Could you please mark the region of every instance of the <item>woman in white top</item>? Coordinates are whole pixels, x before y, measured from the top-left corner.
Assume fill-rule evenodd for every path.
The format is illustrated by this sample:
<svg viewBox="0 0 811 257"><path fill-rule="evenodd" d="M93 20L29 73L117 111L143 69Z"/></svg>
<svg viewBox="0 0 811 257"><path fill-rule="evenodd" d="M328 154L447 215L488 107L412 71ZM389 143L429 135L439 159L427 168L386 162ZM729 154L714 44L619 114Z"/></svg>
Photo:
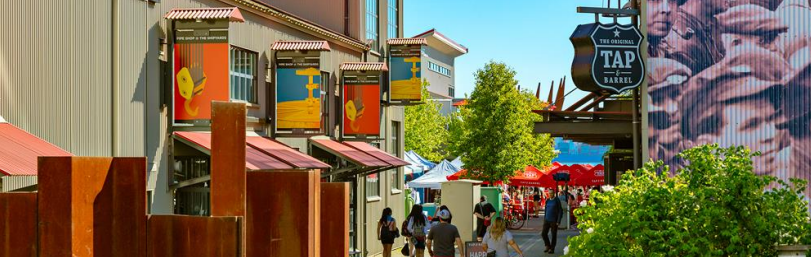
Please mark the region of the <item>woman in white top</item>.
<svg viewBox="0 0 811 257"><path fill-rule="evenodd" d="M431 225L428 220L426 216L422 212L423 208L419 205L414 205L407 219L408 221L407 230L409 233L410 256L423 257L425 248L425 240Z"/></svg>
<svg viewBox="0 0 811 257"><path fill-rule="evenodd" d="M482 247L487 253L495 252L495 257L509 257L508 245L512 247L521 257L523 257L523 253L515 242L510 232L506 230L505 221L500 217L495 217L485 235L482 242Z"/></svg>

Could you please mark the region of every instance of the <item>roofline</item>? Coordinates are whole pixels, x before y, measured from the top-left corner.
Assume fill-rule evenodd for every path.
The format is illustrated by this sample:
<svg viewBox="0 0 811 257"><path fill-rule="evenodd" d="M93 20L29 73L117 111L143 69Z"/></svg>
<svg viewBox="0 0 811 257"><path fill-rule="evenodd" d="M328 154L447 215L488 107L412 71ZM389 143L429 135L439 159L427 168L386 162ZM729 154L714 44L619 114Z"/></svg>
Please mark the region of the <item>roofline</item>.
<svg viewBox="0 0 811 257"><path fill-rule="evenodd" d="M0 117L0 124L3 123L7 123L7 122L2 116L1 114Z"/></svg>
<svg viewBox="0 0 811 257"><path fill-rule="evenodd" d="M250 12L262 15L268 15L263 17L276 21L295 29L300 29L306 33L325 39L361 52L370 50L370 47L365 43L357 39L347 36L324 27L318 24L299 17L284 11L278 8L263 2L254 0L218 0L221 2L233 5L239 4Z"/></svg>
<svg viewBox="0 0 811 257"><path fill-rule="evenodd" d="M434 29L432 29L427 31L412 37L412 38L416 38L425 36L429 34L431 34L444 43L450 46L458 51L463 54L467 54L470 50L468 48L456 42L439 32Z"/></svg>

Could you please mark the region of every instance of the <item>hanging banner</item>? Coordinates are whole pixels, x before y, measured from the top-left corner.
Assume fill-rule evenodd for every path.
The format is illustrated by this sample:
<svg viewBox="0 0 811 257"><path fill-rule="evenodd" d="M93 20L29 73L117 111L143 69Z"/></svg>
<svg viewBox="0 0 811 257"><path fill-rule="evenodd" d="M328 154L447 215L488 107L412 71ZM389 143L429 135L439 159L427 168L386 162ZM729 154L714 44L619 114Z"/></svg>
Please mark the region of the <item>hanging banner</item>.
<svg viewBox="0 0 811 257"><path fill-rule="evenodd" d="M421 74L421 45L390 45L390 77L391 81L389 91L389 102L393 104L415 102L421 102L421 87L422 83Z"/></svg>
<svg viewBox="0 0 811 257"><path fill-rule="evenodd" d="M315 56L299 56L287 58L277 58L276 63L276 107L275 124L276 132L299 134L322 133L322 119L321 72L319 66L319 56Z"/></svg>
<svg viewBox="0 0 811 257"><path fill-rule="evenodd" d="M213 23L211 27L199 28L199 25L183 21L176 22L174 45L173 76L174 80L173 91L173 107L174 123L187 124L198 126L209 126L211 117L211 101L229 101L229 67L228 20ZM186 25L194 28L185 29Z"/></svg>
<svg viewBox="0 0 811 257"><path fill-rule="evenodd" d="M631 89L639 87L644 79L645 73L644 63L640 53L640 48L643 38L639 30L633 25L591 23L578 26L570 39L575 48L575 56L572 66L572 76L576 86L581 90L598 93L607 92L616 94Z"/></svg>
<svg viewBox="0 0 811 257"><path fill-rule="evenodd" d="M378 138L380 135L380 117L381 113L380 94L380 72L375 71L361 72L345 71L343 77L343 90L342 94L343 102L342 137L346 139L357 138Z"/></svg>

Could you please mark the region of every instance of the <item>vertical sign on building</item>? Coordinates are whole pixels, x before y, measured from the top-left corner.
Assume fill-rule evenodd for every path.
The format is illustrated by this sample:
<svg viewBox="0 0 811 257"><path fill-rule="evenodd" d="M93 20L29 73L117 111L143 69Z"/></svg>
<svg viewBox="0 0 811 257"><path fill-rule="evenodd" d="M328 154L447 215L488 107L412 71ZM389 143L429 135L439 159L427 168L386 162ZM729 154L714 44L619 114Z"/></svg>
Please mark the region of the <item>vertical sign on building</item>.
<svg viewBox="0 0 811 257"><path fill-rule="evenodd" d="M305 135L320 134L324 132L324 127L322 117L322 82L320 66L320 52L323 48L312 48L308 46L319 45L326 45L325 41L280 42L273 44L272 49L276 50L275 69L275 98L276 104L274 120L275 135Z"/></svg>
<svg viewBox="0 0 811 257"><path fill-rule="evenodd" d="M381 115L380 78L381 70L370 70L366 71L348 70L343 70L342 78L343 82L342 89L343 115L341 127L342 135L342 139L374 139L380 137L380 119ZM385 68L385 64L380 63L376 64L368 64L366 65L381 67ZM351 65L342 65L343 68Z"/></svg>
<svg viewBox="0 0 811 257"><path fill-rule="evenodd" d="M209 16L200 18L190 19L197 12L180 9L174 10L167 14L165 18L174 20L173 63L172 75L173 79L173 115L175 124L189 124L197 126L209 126L211 117L211 101L229 101L229 37L228 32L229 20L238 21L243 21L237 8L213 8L218 10L225 9L224 14L232 14L219 17Z"/></svg>
<svg viewBox="0 0 811 257"><path fill-rule="evenodd" d="M394 104L405 104L421 102L421 88L422 84L421 73L421 66L422 44L410 42L405 44L401 44L397 41L402 39L391 39L389 43L390 58L389 59L390 74L389 97L389 103Z"/></svg>

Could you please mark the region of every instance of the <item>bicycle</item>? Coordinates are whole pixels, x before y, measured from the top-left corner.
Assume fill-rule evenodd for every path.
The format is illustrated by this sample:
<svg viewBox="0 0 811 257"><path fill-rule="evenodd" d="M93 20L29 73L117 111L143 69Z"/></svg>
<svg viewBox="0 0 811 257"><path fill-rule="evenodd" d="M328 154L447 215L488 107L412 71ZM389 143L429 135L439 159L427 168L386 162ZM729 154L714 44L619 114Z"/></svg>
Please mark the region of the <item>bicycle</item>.
<svg viewBox="0 0 811 257"><path fill-rule="evenodd" d="M525 214L522 212L521 208L516 208L509 205L502 214L502 217L505 221L507 229L514 230L520 229L524 226L526 218Z"/></svg>

